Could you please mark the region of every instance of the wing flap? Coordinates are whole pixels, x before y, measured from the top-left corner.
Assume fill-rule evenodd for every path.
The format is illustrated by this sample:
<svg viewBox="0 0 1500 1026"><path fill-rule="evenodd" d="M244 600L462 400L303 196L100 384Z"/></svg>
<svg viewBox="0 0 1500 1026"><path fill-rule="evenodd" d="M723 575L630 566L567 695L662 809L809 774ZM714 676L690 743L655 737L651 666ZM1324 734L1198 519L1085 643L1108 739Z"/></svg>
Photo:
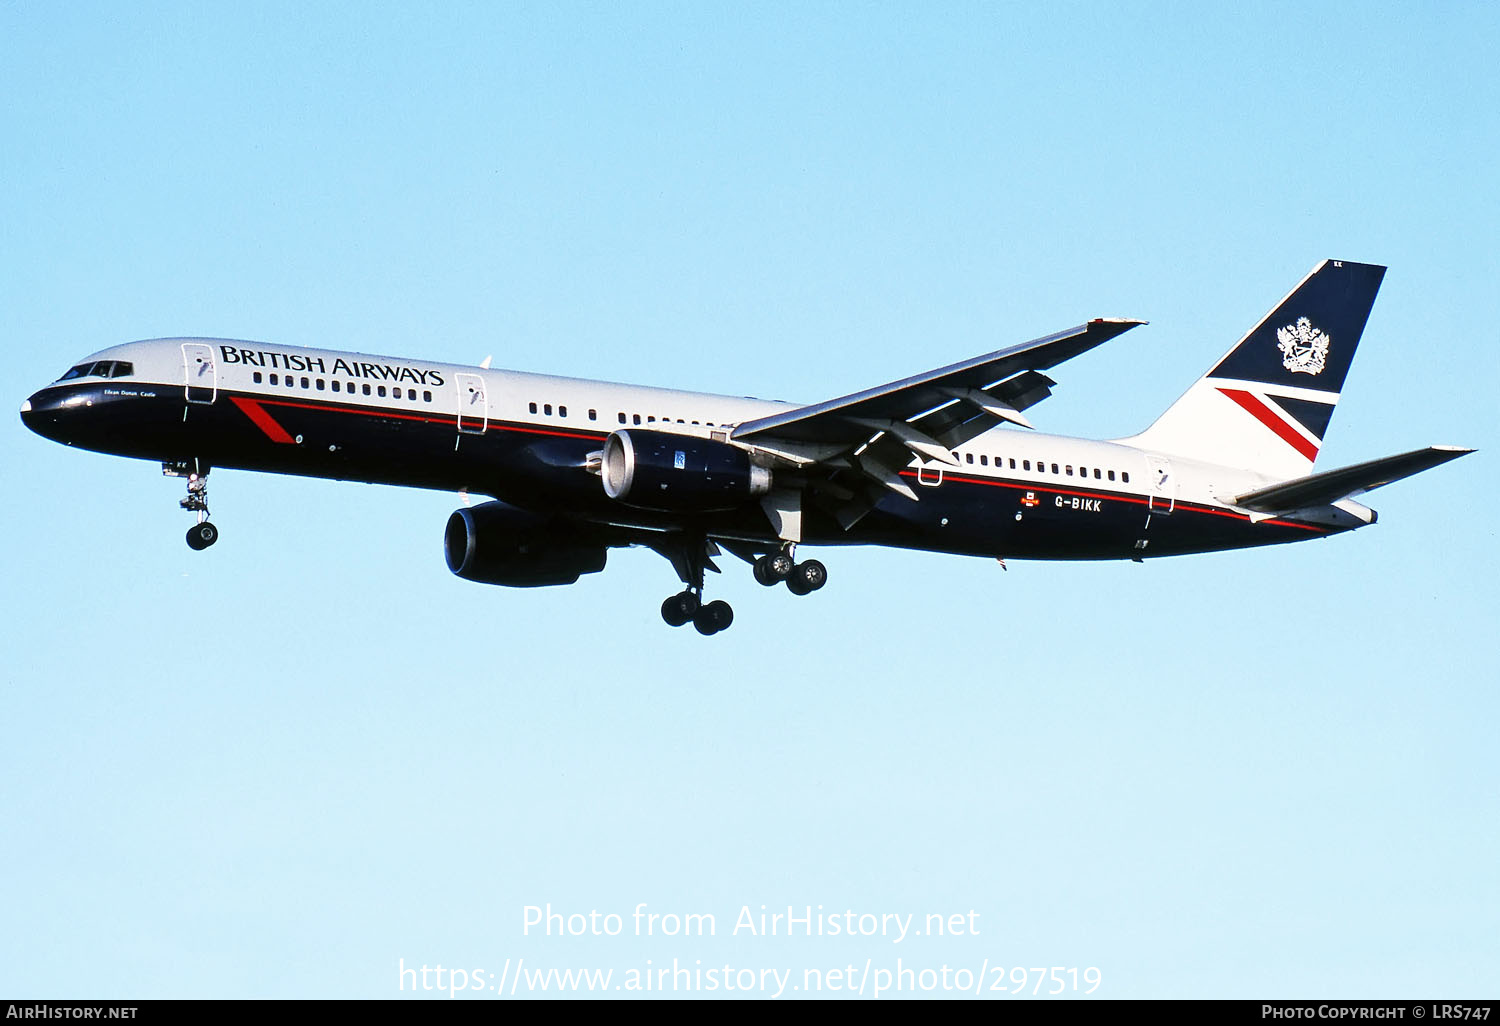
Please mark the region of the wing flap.
<svg viewBox="0 0 1500 1026"><path fill-rule="evenodd" d="M1449 446L1432 446L1426 448L1291 480L1237 496L1231 502L1239 507L1263 513L1285 513L1299 509L1326 505L1354 497L1379 487L1435 467L1475 450Z"/></svg>

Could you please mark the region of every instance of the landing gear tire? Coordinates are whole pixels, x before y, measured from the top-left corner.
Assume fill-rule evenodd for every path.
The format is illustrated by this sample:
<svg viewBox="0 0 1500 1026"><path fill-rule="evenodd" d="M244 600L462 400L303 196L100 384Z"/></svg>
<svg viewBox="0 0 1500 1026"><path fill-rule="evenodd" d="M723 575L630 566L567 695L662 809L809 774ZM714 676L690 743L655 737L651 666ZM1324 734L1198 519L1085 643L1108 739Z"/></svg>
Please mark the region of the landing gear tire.
<svg viewBox="0 0 1500 1026"><path fill-rule="evenodd" d="M701 607L693 618L694 627L701 635L708 636L726 629L733 623L733 609L727 602L716 600Z"/></svg>
<svg viewBox="0 0 1500 1026"><path fill-rule="evenodd" d="M827 569L821 562L816 560L809 560L797 565L790 575L786 579L788 589L795 595L805 595L822 588L827 583Z"/></svg>
<svg viewBox="0 0 1500 1026"><path fill-rule="evenodd" d="M207 521L193 525L187 533L186 539L189 547L195 551L205 549L215 543L218 539L219 533L215 525Z"/></svg>
<svg viewBox="0 0 1500 1026"><path fill-rule="evenodd" d="M783 551L760 556L753 564L753 576L758 583L770 587L787 580L794 571L795 565L791 557Z"/></svg>
<svg viewBox="0 0 1500 1026"><path fill-rule="evenodd" d="M680 627L693 620L700 610L700 605L698 596L688 590L668 597L661 605L661 616L669 626Z"/></svg>

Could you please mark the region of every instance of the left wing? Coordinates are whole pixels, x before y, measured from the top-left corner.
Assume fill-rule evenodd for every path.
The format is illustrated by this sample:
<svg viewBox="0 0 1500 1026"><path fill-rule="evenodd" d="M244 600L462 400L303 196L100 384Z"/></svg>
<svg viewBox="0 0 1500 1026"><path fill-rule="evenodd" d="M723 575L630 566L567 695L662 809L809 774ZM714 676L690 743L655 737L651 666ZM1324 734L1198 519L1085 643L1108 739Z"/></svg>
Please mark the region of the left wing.
<svg viewBox="0 0 1500 1026"><path fill-rule="evenodd" d="M1122 319L1096 319L1086 324L1005 349L863 391L740 424L730 437L809 469L819 465L831 472L847 469L858 473L853 483L829 482L823 491L836 497L835 513L846 527L872 508L880 493L861 488L870 481L916 501L916 495L898 476L913 456L958 466L951 450L1004 421L1031 427L1021 412L1050 395L1054 381L1042 372L1146 322Z"/></svg>

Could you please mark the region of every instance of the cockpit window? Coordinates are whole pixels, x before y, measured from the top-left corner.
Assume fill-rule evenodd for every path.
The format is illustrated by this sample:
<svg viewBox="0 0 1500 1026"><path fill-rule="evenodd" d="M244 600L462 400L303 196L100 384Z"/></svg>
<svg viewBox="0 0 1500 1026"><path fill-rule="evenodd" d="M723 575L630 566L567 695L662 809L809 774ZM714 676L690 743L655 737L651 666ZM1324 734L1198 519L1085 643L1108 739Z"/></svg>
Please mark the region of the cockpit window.
<svg viewBox="0 0 1500 1026"><path fill-rule="evenodd" d="M93 363L78 365L70 368L58 381L66 381L91 376L104 378L125 377L133 375L133 364L126 361L98 361Z"/></svg>

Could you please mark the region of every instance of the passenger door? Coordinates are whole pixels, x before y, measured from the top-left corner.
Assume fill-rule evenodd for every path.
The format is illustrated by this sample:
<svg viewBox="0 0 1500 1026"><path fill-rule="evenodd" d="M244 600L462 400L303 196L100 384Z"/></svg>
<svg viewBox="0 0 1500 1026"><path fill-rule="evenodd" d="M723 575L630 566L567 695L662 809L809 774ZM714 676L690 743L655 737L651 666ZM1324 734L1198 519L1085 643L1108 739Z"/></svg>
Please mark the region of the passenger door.
<svg viewBox="0 0 1500 1026"><path fill-rule="evenodd" d="M483 434L487 430L488 414L488 401L485 382L481 376L467 373L459 373L455 375L458 405L457 428L461 434Z"/></svg>
<svg viewBox="0 0 1500 1026"><path fill-rule="evenodd" d="M1153 454L1146 454L1146 459L1148 470L1148 510L1152 513L1167 515L1172 513L1175 506L1176 483L1171 462L1165 457Z"/></svg>
<svg viewBox="0 0 1500 1026"><path fill-rule="evenodd" d="M185 370L185 396L188 403L209 404L215 401L217 392L217 371L212 347L206 344L196 343L184 343L182 347Z"/></svg>

